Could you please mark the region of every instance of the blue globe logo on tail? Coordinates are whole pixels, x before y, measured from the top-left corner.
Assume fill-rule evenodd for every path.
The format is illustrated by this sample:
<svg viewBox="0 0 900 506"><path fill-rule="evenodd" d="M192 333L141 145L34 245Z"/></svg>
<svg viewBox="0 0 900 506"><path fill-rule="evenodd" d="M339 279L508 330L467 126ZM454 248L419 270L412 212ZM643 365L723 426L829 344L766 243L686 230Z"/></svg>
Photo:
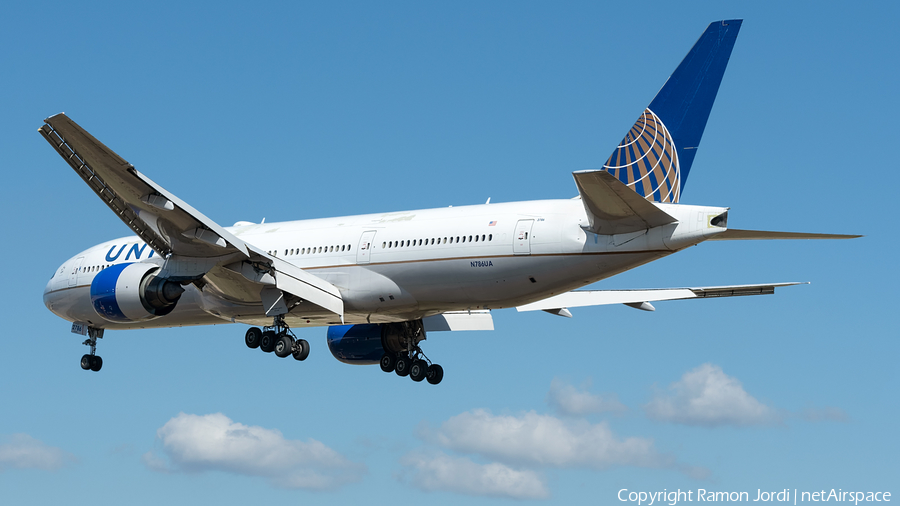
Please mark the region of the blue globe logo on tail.
<svg viewBox="0 0 900 506"><path fill-rule="evenodd" d="M710 24L609 158L603 168L647 200L662 203L678 203L688 177L738 33L742 24L742 20L722 20Z"/></svg>
<svg viewBox="0 0 900 506"><path fill-rule="evenodd" d="M672 136L664 124L655 113L647 107L602 168L609 172L622 182L646 198L655 202L678 203L681 189L681 176L678 155Z"/></svg>

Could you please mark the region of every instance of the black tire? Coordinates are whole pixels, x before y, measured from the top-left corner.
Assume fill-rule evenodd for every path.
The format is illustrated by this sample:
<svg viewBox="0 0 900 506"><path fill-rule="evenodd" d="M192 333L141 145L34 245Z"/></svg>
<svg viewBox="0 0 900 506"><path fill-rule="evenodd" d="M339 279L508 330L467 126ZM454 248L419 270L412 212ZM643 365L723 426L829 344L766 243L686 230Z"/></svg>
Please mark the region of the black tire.
<svg viewBox="0 0 900 506"><path fill-rule="evenodd" d="M91 368L92 361L91 359L91 355L87 354L85 354L81 359L81 368L84 370L90 370Z"/></svg>
<svg viewBox="0 0 900 506"><path fill-rule="evenodd" d="M294 350L292 354L294 359L300 361L304 361L308 357L310 352L310 348L309 344L306 340L302 339L298 339Z"/></svg>
<svg viewBox="0 0 900 506"><path fill-rule="evenodd" d="M249 348L254 349L259 347L262 335L262 330L256 327L252 327L248 329L245 335L245 343Z"/></svg>
<svg viewBox="0 0 900 506"><path fill-rule="evenodd" d="M262 333L259 347L263 352L270 353L274 350L276 338L276 335L274 331L266 331Z"/></svg>
<svg viewBox="0 0 900 506"><path fill-rule="evenodd" d="M99 356L95 356L91 357L91 364L90 369L95 372L97 372L101 370L102 366L102 358Z"/></svg>
<svg viewBox="0 0 900 506"><path fill-rule="evenodd" d="M426 378L428 368L428 364L423 360L416 360L411 364L409 375L412 380L416 382L420 382Z"/></svg>
<svg viewBox="0 0 900 506"><path fill-rule="evenodd" d="M294 339L290 335L283 331L275 341L274 350L275 354L280 358L285 358L291 355L294 343Z"/></svg>
<svg viewBox="0 0 900 506"><path fill-rule="evenodd" d="M409 375L411 364L411 359L406 356L402 355L396 359L395 366L395 373L399 376L404 377Z"/></svg>
<svg viewBox="0 0 900 506"><path fill-rule="evenodd" d="M381 370L384 372L389 373L394 371L396 362L396 357L390 353L386 353L381 357L380 364Z"/></svg>
<svg viewBox="0 0 900 506"><path fill-rule="evenodd" d="M439 384L442 380L443 376L443 370L441 366L437 364L433 364L428 367L426 378L429 383L435 385Z"/></svg>

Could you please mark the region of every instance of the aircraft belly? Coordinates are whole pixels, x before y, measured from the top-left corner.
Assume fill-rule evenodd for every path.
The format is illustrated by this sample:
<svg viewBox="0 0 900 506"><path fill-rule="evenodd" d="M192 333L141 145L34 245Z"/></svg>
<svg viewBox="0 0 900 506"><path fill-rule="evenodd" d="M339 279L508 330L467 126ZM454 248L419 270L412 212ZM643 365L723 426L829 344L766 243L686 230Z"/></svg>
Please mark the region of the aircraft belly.
<svg viewBox="0 0 900 506"><path fill-rule="evenodd" d="M401 309L408 311L412 309L423 312L509 307L544 298L592 283L667 255L670 252L643 252L514 256L479 259L457 259L403 264L371 265L368 269L390 280L416 303ZM353 301L354 308L362 306Z"/></svg>

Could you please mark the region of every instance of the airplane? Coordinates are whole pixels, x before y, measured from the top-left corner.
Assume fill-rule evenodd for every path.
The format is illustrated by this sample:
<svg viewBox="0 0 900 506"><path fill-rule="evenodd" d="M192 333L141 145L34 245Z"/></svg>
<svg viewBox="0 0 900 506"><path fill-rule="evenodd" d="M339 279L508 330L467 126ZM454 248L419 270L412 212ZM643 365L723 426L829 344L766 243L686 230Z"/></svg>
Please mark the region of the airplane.
<svg viewBox="0 0 900 506"><path fill-rule="evenodd" d="M573 172L578 195L574 198L464 206L273 223L239 222L224 228L149 178L62 113L47 118L39 131L93 191L136 234L98 244L64 261L47 284L42 299L49 310L72 323L72 332L84 336L91 351L80 359L83 370L100 371L103 359L96 354L97 340L110 330L236 323L252 325L245 333L246 346L303 362L310 352L309 342L294 335L293 328L327 326L327 344L335 359L352 365L379 364L383 371L438 385L443 378L443 368L429 359L420 346L430 331L493 330L491 311L506 308L571 317L570 308L618 303L651 312L655 301L769 294L789 283L639 290L592 290L580 288L709 240L795 239L847 239L861 236L744 230L727 228L728 208L683 204L679 202L742 21L722 20L710 24L600 169Z"/></svg>

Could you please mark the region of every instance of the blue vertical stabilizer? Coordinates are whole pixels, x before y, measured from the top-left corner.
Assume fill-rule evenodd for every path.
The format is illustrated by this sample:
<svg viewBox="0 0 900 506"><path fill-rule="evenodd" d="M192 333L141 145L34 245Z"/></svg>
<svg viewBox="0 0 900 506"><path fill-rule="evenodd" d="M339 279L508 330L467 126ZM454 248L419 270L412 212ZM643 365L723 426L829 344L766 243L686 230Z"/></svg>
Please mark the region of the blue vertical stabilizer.
<svg viewBox="0 0 900 506"><path fill-rule="evenodd" d="M725 20L711 23L607 161L604 168L645 198L655 202L678 202L698 147L727 64L743 20Z"/></svg>

